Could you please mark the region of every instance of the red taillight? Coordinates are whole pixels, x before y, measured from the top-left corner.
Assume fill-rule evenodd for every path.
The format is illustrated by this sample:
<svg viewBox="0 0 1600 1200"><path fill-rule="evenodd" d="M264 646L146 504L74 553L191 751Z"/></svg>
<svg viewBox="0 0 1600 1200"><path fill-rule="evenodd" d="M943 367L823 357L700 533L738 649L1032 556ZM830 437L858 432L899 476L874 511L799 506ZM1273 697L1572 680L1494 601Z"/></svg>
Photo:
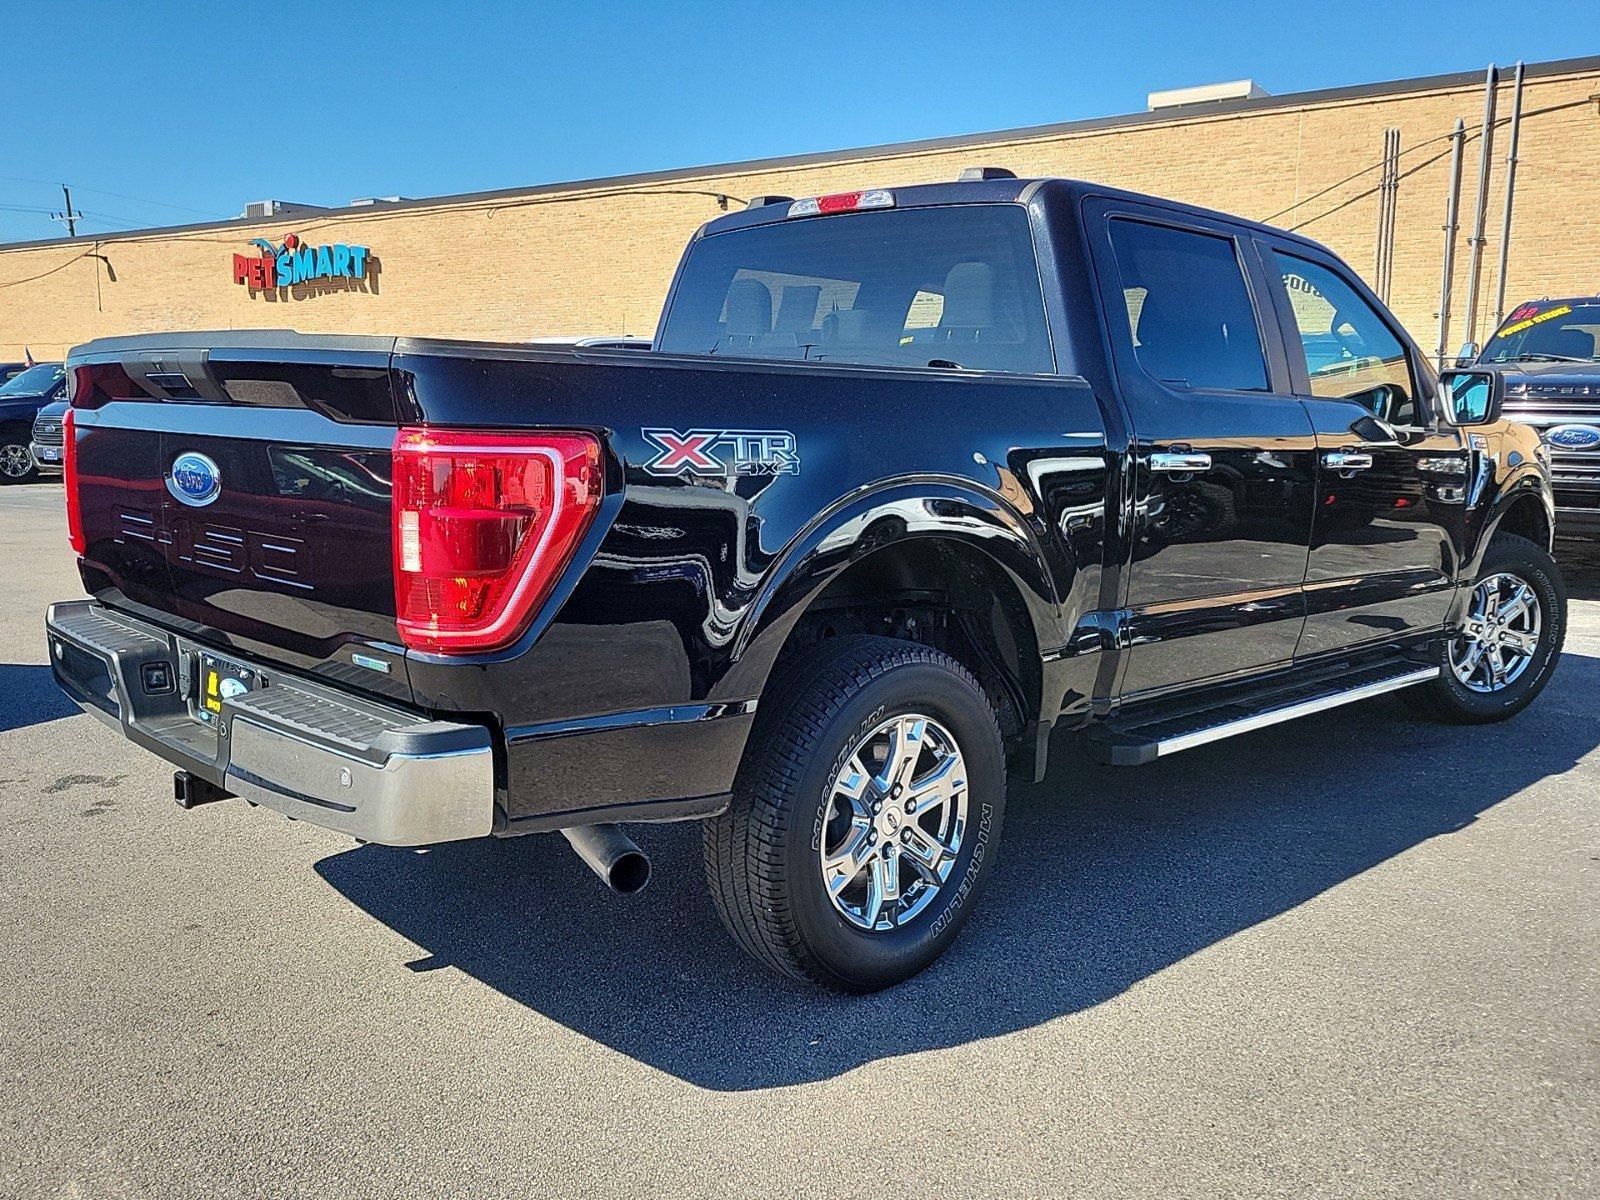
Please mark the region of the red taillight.
<svg viewBox="0 0 1600 1200"><path fill-rule="evenodd" d="M63 478L69 541L74 551L80 555L86 553L86 541L83 531L77 461L77 443L74 411L69 407L63 417Z"/></svg>
<svg viewBox="0 0 1600 1200"><path fill-rule="evenodd" d="M599 439L584 433L512 434L413 428L400 430L393 449L393 551L398 629L407 646L442 653L478 652L504 646L520 636L561 575L598 509L604 489Z"/></svg>
<svg viewBox="0 0 1600 1200"><path fill-rule="evenodd" d="M146 400L151 398L149 393L132 379L120 363L110 362L92 366L79 366L73 369L69 382L69 400L74 407L85 409L98 408L113 400Z"/></svg>

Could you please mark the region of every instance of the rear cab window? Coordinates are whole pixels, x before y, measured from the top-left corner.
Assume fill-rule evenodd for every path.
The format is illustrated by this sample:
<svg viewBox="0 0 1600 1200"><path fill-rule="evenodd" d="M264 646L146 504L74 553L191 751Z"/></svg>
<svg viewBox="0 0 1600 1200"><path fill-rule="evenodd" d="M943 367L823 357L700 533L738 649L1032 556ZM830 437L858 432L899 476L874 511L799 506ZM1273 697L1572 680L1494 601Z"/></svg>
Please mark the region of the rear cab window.
<svg viewBox="0 0 1600 1200"><path fill-rule="evenodd" d="M1269 391L1268 371L1253 303L1233 240L1229 237L1125 218L1110 221L1110 238L1115 256L1135 359L1143 373L1171 388L1236 392Z"/></svg>
<svg viewBox="0 0 1600 1200"><path fill-rule="evenodd" d="M1025 209L1015 204L982 204L866 211L786 220L705 235L690 246L656 349L669 353L832 363L918 367L954 365L968 370L1044 374L1055 371L1031 231Z"/></svg>

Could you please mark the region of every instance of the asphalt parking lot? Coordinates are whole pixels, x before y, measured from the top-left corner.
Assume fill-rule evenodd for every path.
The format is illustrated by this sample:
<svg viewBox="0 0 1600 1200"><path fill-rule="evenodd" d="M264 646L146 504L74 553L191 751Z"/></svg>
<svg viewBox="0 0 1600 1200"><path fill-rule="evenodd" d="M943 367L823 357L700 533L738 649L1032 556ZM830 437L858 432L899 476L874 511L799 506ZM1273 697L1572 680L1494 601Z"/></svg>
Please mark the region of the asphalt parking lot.
<svg viewBox="0 0 1600 1200"><path fill-rule="evenodd" d="M1014 786L996 879L960 944L924 977L875 998L839 1000L772 980L737 954L703 893L695 826L644 829L656 882L631 901L609 896L557 837L460 845L413 853L366 846L231 801L184 814L170 801L170 770L69 706L51 683L40 628L46 602L78 594L54 483L0 492L0 557L8 577L0 625L0 1188L3 1196L890 1195L1580 1196L1596 1194L1600 1153L1600 563L1575 563L1568 651L1545 697L1512 723L1472 731L1425 724L1388 699L1193 751L1139 772L1086 767L1059 753L1043 786Z"/></svg>

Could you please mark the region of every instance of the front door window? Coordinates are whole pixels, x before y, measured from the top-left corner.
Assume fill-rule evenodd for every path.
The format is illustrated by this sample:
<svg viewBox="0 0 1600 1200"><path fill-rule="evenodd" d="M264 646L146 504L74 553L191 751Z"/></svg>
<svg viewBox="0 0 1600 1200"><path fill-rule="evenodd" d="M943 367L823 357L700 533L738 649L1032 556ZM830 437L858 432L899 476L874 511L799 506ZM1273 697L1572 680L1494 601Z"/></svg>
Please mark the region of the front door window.
<svg viewBox="0 0 1600 1200"><path fill-rule="evenodd" d="M1397 427L1416 423L1415 387L1406 348L1379 313L1339 273L1309 260L1276 251L1272 254L1285 286L1304 352L1313 397L1356 400L1376 416Z"/></svg>

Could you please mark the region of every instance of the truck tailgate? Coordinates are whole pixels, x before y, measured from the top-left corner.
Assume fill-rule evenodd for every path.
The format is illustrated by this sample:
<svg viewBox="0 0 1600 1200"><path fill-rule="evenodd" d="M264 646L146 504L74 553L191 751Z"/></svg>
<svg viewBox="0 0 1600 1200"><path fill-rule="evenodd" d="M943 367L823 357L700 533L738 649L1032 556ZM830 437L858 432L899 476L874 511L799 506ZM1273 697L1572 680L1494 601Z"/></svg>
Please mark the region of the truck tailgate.
<svg viewBox="0 0 1600 1200"><path fill-rule="evenodd" d="M89 591L226 649L230 647L385 696L411 698L396 626L391 543L391 450L401 418L389 380L393 339L234 333L175 335L92 343L71 357L78 488L85 549L81 568Z"/></svg>

